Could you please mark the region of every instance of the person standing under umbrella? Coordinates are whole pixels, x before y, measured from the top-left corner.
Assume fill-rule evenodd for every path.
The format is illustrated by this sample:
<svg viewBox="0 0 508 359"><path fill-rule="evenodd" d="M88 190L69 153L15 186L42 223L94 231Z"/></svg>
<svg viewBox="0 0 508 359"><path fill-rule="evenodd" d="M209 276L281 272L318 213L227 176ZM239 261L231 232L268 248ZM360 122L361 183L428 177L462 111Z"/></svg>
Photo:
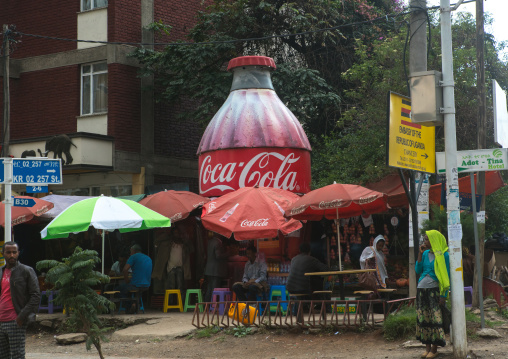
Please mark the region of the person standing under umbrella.
<svg viewBox="0 0 508 359"><path fill-rule="evenodd" d="M375 276L377 283L377 288L386 288L386 280L388 277L387 271L385 265L385 258L383 250L385 244L385 240L382 235L378 235L374 240L373 245L366 247L363 251L361 255L360 260L361 269L376 269Z"/></svg>
<svg viewBox="0 0 508 359"><path fill-rule="evenodd" d="M227 268L227 259L230 255L230 253L224 245L218 235L214 235L208 242L207 247L207 259L204 273L207 278L207 286L204 301L206 302L210 302L212 297L212 293L214 289L220 287L222 279L226 277L228 273Z"/></svg>

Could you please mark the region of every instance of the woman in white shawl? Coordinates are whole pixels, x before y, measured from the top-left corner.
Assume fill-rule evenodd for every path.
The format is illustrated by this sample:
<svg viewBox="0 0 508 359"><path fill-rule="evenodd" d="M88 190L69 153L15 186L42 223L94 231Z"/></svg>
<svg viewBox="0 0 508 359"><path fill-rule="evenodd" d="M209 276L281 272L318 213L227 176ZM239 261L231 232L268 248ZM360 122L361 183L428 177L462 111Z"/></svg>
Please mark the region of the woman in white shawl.
<svg viewBox="0 0 508 359"><path fill-rule="evenodd" d="M385 265L383 249L385 242L383 235L378 235L374 240L373 245L365 248L362 253L360 259L360 264L362 269L376 269L376 277L378 281L380 288L386 288L386 278L388 277Z"/></svg>

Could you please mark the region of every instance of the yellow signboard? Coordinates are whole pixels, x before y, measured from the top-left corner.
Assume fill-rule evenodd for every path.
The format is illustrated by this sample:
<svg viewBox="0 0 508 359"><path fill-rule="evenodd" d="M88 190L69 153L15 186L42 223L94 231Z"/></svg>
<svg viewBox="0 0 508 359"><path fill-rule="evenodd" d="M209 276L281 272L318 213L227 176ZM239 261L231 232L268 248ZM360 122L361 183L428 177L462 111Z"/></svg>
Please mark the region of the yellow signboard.
<svg viewBox="0 0 508 359"><path fill-rule="evenodd" d="M435 128L424 126L411 122L411 99L391 92L390 91L388 101L388 128L387 151L387 162L388 166L412 170L429 173L435 173Z"/></svg>

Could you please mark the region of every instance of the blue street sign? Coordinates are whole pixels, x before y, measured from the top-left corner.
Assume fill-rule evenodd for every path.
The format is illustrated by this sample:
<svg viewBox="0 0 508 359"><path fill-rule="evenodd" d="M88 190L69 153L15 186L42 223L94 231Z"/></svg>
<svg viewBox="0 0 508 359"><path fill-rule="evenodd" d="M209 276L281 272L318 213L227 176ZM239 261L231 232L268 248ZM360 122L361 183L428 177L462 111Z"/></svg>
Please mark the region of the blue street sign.
<svg viewBox="0 0 508 359"><path fill-rule="evenodd" d="M26 186L26 192L29 193L48 193L49 191L48 186Z"/></svg>
<svg viewBox="0 0 508 359"><path fill-rule="evenodd" d="M41 185L56 184L62 184L62 168L60 159L24 158L13 158L13 184Z"/></svg>
<svg viewBox="0 0 508 359"><path fill-rule="evenodd" d="M13 206L20 207L33 207L36 203L34 199L21 198L17 198L15 197L14 199Z"/></svg>
<svg viewBox="0 0 508 359"><path fill-rule="evenodd" d="M4 183L4 159L2 158L0 158L0 183Z"/></svg>

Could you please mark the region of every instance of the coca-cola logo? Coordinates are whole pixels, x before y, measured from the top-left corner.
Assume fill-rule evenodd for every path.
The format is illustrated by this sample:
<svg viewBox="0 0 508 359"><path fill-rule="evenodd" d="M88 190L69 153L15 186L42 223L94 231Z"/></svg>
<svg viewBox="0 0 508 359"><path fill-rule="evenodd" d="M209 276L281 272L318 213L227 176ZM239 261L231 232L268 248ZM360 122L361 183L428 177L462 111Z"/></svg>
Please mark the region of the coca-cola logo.
<svg viewBox="0 0 508 359"><path fill-rule="evenodd" d="M361 197L358 202L358 204L367 204L372 202L376 200L379 197L376 195L370 195L372 196L365 197Z"/></svg>
<svg viewBox="0 0 508 359"><path fill-rule="evenodd" d="M305 211L307 207L306 205L302 205L297 207L296 207L290 210L290 215L296 215L301 213Z"/></svg>
<svg viewBox="0 0 508 359"><path fill-rule="evenodd" d="M331 201L321 201L318 206L320 210L321 209L334 208L338 208L342 206L343 205L345 201L341 199L335 199Z"/></svg>
<svg viewBox="0 0 508 359"><path fill-rule="evenodd" d="M203 201L200 202L196 204L193 204L193 208L197 208L204 205L206 203Z"/></svg>
<svg viewBox="0 0 508 359"><path fill-rule="evenodd" d="M241 223L241 227L264 227L268 226L269 218L260 218L262 219L252 220L243 220Z"/></svg>
<svg viewBox="0 0 508 359"><path fill-rule="evenodd" d="M286 154L272 151L264 151L250 154L251 157L242 156L242 161L238 161L224 162L217 158L212 158L212 155L205 156L202 160L200 168L200 193L205 194L211 191L217 190L221 192L233 190L244 187L255 187L253 186L279 188L291 191L298 191L301 189L297 179L299 178L298 170L295 166L302 157L293 151ZM215 155L220 151L216 151ZM305 186L309 186L306 182Z"/></svg>
<svg viewBox="0 0 508 359"><path fill-rule="evenodd" d="M179 219L182 219L183 215L182 217L182 213L177 213L175 214L171 217L170 218L171 221L175 221Z"/></svg>

